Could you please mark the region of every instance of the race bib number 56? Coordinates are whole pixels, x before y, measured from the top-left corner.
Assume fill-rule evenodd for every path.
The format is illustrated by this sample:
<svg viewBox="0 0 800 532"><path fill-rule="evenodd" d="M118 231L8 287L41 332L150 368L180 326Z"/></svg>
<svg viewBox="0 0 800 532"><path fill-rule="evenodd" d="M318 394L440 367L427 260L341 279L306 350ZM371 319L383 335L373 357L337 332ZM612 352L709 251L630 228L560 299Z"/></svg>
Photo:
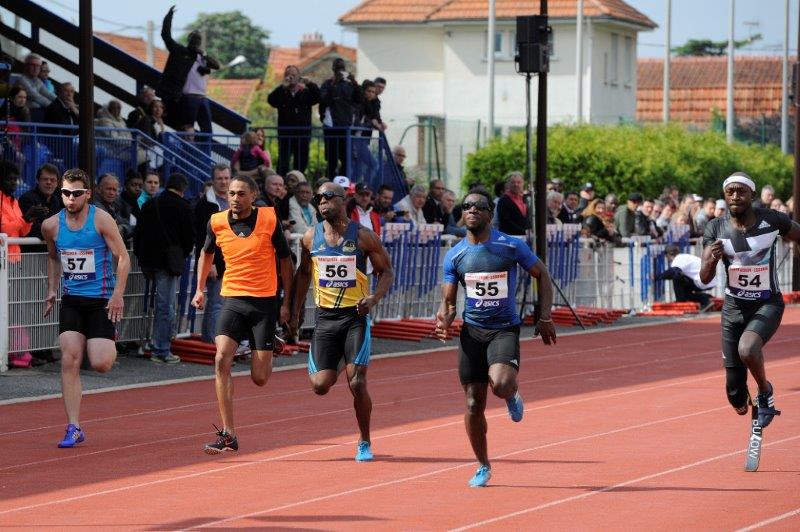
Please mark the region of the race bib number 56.
<svg viewBox="0 0 800 532"><path fill-rule="evenodd" d="M96 274L94 250L90 249L65 249L60 252L61 265L62 264L63 277L68 280L80 281L95 280Z"/></svg>
<svg viewBox="0 0 800 532"><path fill-rule="evenodd" d="M319 272L319 286L327 288L347 288L356 286L356 256L330 256L328 257L317 257L317 264Z"/></svg>
<svg viewBox="0 0 800 532"><path fill-rule="evenodd" d="M465 279L467 303L474 307L500 307L508 297L508 272L491 272L489 273L465 273Z"/></svg>
<svg viewBox="0 0 800 532"><path fill-rule="evenodd" d="M728 270L728 281L729 289L734 296L746 299L764 299L769 298L771 291L771 287L769 265L763 265L741 266L730 266Z"/></svg>

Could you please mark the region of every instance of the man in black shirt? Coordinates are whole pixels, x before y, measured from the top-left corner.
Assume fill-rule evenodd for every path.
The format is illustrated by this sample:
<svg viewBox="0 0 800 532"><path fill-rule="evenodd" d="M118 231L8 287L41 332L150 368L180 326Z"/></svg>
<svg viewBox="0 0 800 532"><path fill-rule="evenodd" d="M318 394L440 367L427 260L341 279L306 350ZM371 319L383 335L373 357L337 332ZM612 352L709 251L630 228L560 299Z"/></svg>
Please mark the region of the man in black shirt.
<svg viewBox="0 0 800 532"><path fill-rule="evenodd" d="M278 138L279 150L277 166L277 173L285 177L291 168L305 173L309 160L309 149L311 134L311 108L320 102L320 89L315 83L305 78L301 78L299 70L295 65L288 65L284 72L284 81L271 92L268 97L268 103L278 111Z"/></svg>
<svg viewBox="0 0 800 532"><path fill-rule="evenodd" d="M355 107L363 101L362 92L354 76L345 70L345 61L341 58L336 58L332 64L333 76L324 82L320 89L320 99L319 112L325 138L325 154L327 162L326 176L331 179L337 175L347 175L347 142L348 128L353 125Z"/></svg>
<svg viewBox="0 0 800 532"><path fill-rule="evenodd" d="M26 213L32 207L38 207L33 212L34 216L29 219L33 222L32 228L27 236L42 239L41 224L47 218L59 212L63 207L60 193L56 194L56 189L60 180L58 168L52 164L46 163L37 170L36 177L36 188L25 193L18 199L21 212ZM47 251L44 244L32 246L23 246L23 252Z"/></svg>

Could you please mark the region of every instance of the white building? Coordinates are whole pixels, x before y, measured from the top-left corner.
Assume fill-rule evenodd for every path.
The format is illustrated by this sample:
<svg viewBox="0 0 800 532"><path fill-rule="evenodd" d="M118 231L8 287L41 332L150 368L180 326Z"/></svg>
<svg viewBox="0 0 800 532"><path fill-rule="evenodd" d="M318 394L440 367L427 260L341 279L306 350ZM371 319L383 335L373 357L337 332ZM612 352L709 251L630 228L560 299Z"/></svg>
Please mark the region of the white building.
<svg viewBox="0 0 800 532"><path fill-rule="evenodd" d="M431 120L438 128L440 161L445 161L449 188L458 187L466 155L485 139L489 91L486 60L488 0L368 0L339 18L340 24L358 33L357 65L360 78L385 77L388 86L382 97L382 115L390 127L388 134L391 143L398 143L407 127ZM586 0L584 10L583 120L594 123L614 123L636 119L636 48L638 31L649 31L657 26L652 20L620 0ZM525 126L525 76L515 73L516 16L538 13L539 1L496 0L495 67L495 131L503 134ZM549 8L553 44L548 81L548 123L574 123L577 115L576 48L576 0L550 0ZM426 166L432 154L431 142L412 128L402 141L408 152L408 164ZM534 75L531 87L533 120L535 124L537 83Z"/></svg>

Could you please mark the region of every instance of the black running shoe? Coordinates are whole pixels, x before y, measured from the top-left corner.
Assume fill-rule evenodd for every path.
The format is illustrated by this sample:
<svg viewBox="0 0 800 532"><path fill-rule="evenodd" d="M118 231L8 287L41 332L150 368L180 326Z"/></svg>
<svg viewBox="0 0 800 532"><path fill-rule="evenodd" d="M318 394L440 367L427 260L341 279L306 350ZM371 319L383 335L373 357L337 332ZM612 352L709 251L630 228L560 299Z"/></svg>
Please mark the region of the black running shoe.
<svg viewBox="0 0 800 532"><path fill-rule="evenodd" d="M775 416L782 413L774 408L774 389L769 382L770 387L770 391L766 393L762 393L758 394L757 398L758 420L759 424L762 428L766 428L772 421Z"/></svg>
<svg viewBox="0 0 800 532"><path fill-rule="evenodd" d="M218 436L216 441L205 445L204 451L206 454L213 455L220 454L227 451L238 451L238 441L236 437L231 435L215 426L217 436Z"/></svg>

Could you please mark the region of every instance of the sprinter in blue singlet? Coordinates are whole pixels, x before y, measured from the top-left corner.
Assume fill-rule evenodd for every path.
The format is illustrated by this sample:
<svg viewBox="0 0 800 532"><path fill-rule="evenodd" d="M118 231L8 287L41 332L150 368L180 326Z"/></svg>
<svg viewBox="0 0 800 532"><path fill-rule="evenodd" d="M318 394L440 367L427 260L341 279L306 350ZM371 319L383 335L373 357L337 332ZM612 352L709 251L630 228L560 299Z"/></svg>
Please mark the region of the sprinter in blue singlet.
<svg viewBox="0 0 800 532"><path fill-rule="evenodd" d="M61 192L65 208L43 222L42 233L48 248L48 291L46 302L45 316L49 315L56 303L60 281L63 293L59 319L59 340L62 357L62 392L68 419L66 434L58 446L64 448L72 447L84 441L85 435L80 427L79 418L82 391L79 372L83 355L85 350L93 369L104 373L111 368L116 358L115 325L123 316L123 295L130 266L130 260L118 228L113 218L90 203L91 189L89 176L81 169L72 169L64 173ZM117 260L117 274L115 279L112 257Z"/></svg>
<svg viewBox="0 0 800 532"><path fill-rule="evenodd" d="M515 307L517 272L519 267L538 279L540 303L540 318L537 325L545 344L555 343L556 337L550 313L552 302L552 288L549 274L545 266L533 253L525 242L492 229L493 204L487 193L474 192L465 197L462 206L467 236L447 252L444 261L443 302L437 314L436 333L443 340L447 338L447 331L455 317L458 285L462 285L466 291L464 314L464 325L461 330L459 356L459 377L467 399L466 426L471 445L480 465L468 485L474 487L485 486L491 477L491 466L488 459L485 410L489 384L495 396L506 400L509 414L514 422L522 421L524 410L522 398L518 391L517 376L520 364L519 334L521 321Z"/></svg>

